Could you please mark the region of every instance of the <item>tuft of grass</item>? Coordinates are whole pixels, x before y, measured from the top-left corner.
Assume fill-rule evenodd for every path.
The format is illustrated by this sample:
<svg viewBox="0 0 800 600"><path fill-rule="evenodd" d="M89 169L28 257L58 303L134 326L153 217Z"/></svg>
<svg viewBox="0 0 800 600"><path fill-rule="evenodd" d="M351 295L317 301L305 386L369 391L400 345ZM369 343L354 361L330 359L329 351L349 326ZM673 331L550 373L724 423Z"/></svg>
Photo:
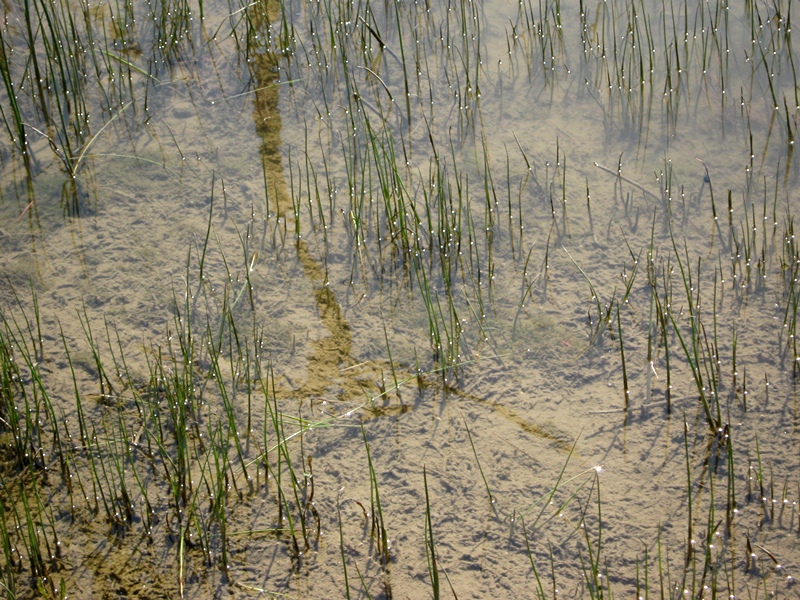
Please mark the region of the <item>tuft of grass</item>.
<svg viewBox="0 0 800 600"><path fill-rule="evenodd" d="M428 569L432 594L434 599L437 600L440 596L439 567L436 551L435 541L432 521L426 469L423 466L423 475L425 498L425 544Z"/></svg>

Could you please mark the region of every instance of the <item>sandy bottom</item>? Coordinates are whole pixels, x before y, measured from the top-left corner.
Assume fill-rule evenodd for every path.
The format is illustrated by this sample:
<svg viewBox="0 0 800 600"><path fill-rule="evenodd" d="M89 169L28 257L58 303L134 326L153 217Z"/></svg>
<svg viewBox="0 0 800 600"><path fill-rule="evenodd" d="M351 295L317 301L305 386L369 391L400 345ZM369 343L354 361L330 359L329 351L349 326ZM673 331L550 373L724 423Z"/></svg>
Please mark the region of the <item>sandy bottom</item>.
<svg viewBox="0 0 800 600"><path fill-rule="evenodd" d="M780 195L775 226L765 221L765 277L743 288L730 245L714 220L699 156L713 172L719 211L727 189L741 189L744 132L734 119L724 134L707 117L687 117L683 137L651 135L647 149L605 123L592 98L570 93L532 116L530 90L520 80L483 86L483 146L479 132L456 143L468 180L483 266L471 268L465 240L451 316L440 264L425 239L417 242L442 314L442 331L459 332L458 367L443 376L419 280L395 240L377 240L374 231L356 245L348 195L346 147L308 100L311 92L300 84L223 102L208 84L213 77L236 80L207 66L155 94L149 127L132 133L137 159L105 155L131 138L108 132L80 175L80 215L67 213L59 202L64 179L57 163L44 161L32 184L35 203L7 160L0 203L0 310L11 332L33 317L36 298L42 336L39 372L73 447L73 467L88 497L93 496L87 453L80 451L75 394L80 397L100 457L126 445L151 505L150 516L129 466L124 473L135 507L128 527L110 526L101 503L68 493L52 456L38 489L51 514L37 522L60 540L51 578L73 598L250 597L342 598L421 598L431 596L430 550L433 546L442 595L463 598L589 596L592 562L618 597L640 595L646 575L652 595L680 597L682 588L702 590L705 564L715 565L719 585L744 597L798 597L791 576L800 574L799 400L786 345L783 237L799 200L793 187ZM227 570L222 568L221 529L211 517L209 466L197 454L190 469L206 542L183 530L157 453L140 434L141 403L168 412L152 366L178 348L188 321L198 346L189 378L204 394L194 422L203 435L230 430L215 385L220 377L228 388L247 470L230 440L226 451ZM690 270L708 345L716 349L723 431L711 433L687 355L674 331L665 355L646 272L671 285L672 313L685 334L691 319L679 266ZM502 196L495 206L491 250L481 228L484 216L483 148ZM415 147L405 173L421 187L430 164L426 132L420 127L406 132ZM653 173L662 173L669 154L685 197L666 214ZM228 329L216 377L204 343L224 329L225 308L241 332L239 351ZM281 413L298 492L265 415L268 400ZM734 231L752 214L761 222L765 194L744 203L735 191ZM7 513L29 477L9 467L3 475ZM379 222L382 201L374 181L364 214ZM254 77L265 86L278 80L272 56ZM19 539L18 585L29 580L26 545ZM444 109L432 131L446 145L449 111ZM610 176L622 151L635 160L623 167L624 180ZM597 305L610 310L610 322L596 337ZM724 435L732 437L734 476L729 478ZM294 536L282 511L280 488L293 512ZM92 335L108 377L100 375L88 338ZM233 357L246 356L263 370L246 370ZM323 186L323 154L329 171L319 205L314 186ZM302 238L294 238L293 206L297 205ZM130 381L113 375L123 356ZM121 485L113 473L102 476L110 491ZM47 142L34 141L36 155L48 157ZM119 437L122 422L137 445ZM536 179L526 176L525 159L536 168ZM165 360L167 377L182 366ZM591 220L586 208L586 186L591 189ZM421 189L409 193L421 207ZM313 184L305 157L316 170ZM17 597L36 595L28 586Z"/></svg>

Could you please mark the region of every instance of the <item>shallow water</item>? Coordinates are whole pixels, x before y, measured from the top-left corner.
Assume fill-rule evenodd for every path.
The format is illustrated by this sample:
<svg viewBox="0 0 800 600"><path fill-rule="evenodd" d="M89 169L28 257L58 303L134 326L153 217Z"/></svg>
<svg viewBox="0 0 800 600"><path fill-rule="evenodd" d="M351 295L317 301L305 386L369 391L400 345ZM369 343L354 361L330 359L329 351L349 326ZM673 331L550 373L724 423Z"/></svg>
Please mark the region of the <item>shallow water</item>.
<svg viewBox="0 0 800 600"><path fill-rule="evenodd" d="M798 406L795 386L798 253L793 231L798 165L793 150L799 107L787 4L629 2L585 3L356 4L313 2L196 5L91 3L88 20L94 32L118 30L99 55L125 84L87 90L91 132L71 155L24 90L36 87L22 58L10 62L29 129L30 169L4 136L0 239L4 354L22 370L3 372L3 424L13 437L11 406L28 398L32 459L20 460L9 437L3 492L8 544L2 583L21 597L34 595L31 536L53 547L39 588L80 598L284 594L300 597L424 597L438 594L482 598L490 594L569 597L797 594ZM187 17L187 32L169 52L157 41L164 9ZM6 48L25 48L24 13L12 6L2 35ZM74 194L65 171L65 156L77 161Z"/></svg>

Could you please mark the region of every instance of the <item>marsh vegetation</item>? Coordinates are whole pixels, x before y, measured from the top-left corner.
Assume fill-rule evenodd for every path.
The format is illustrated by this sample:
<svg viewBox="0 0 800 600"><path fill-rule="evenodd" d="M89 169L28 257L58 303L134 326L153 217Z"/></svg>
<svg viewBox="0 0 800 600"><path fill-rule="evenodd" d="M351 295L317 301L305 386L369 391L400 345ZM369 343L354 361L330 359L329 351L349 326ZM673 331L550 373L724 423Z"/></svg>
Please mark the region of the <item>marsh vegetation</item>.
<svg viewBox="0 0 800 600"><path fill-rule="evenodd" d="M797 597L800 473L798 309L800 305L800 242L794 233L800 160L794 153L800 106L790 0L519 0L284 0L21 0L4 3L0 35L0 276L0 588L7 597L218 597L383 598L404 597L759 598Z"/></svg>

